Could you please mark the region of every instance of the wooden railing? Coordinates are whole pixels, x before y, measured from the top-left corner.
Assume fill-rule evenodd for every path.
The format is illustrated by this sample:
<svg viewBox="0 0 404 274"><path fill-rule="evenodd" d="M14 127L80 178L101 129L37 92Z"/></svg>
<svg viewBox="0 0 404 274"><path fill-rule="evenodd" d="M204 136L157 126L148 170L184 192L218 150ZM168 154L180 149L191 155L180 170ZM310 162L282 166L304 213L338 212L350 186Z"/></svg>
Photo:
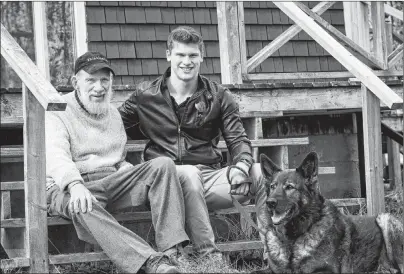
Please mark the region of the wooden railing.
<svg viewBox="0 0 404 274"><path fill-rule="evenodd" d="M47 220L45 182L45 111L65 111L66 104L59 94L31 60L20 46L19 46L2 24L1 26L1 54L23 82L24 141L24 175L25 201L25 226L26 244L25 249L27 258L29 258L31 272L46 272L49 270L48 263L48 251ZM2 196L2 199L7 198Z"/></svg>

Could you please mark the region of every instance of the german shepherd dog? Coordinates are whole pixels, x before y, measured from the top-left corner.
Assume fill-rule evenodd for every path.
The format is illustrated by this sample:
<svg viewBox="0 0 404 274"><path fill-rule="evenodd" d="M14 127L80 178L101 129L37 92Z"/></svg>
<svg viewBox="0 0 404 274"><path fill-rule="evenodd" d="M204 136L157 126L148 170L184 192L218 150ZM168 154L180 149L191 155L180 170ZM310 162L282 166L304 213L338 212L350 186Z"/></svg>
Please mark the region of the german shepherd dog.
<svg viewBox="0 0 404 274"><path fill-rule="evenodd" d="M260 155L262 173L266 188L267 194L265 218L269 221L269 225L265 228L265 240L268 251L268 263L269 269L258 272L289 273L297 272L302 273L322 272L331 273L356 273L360 272L385 271L397 273L403 273L403 225L400 221L389 214L380 214L376 216L348 216L341 213L332 202L328 201L320 194L318 178L318 155L314 152L310 152L297 169L282 170L264 154Z"/></svg>

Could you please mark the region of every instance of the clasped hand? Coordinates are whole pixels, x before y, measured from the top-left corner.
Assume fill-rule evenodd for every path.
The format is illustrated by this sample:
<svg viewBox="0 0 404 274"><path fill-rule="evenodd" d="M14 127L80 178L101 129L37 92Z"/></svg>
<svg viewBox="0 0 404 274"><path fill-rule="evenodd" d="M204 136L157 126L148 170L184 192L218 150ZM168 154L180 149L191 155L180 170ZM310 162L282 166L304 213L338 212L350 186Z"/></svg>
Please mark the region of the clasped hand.
<svg viewBox="0 0 404 274"><path fill-rule="evenodd" d="M71 214L76 213L76 214L80 213L80 209L82 213L91 212L92 210L92 206L93 202L96 202L97 200L91 193L83 184L79 183L72 186L69 191L71 196L69 202L69 211Z"/></svg>
<svg viewBox="0 0 404 274"><path fill-rule="evenodd" d="M246 196L248 195L250 191L251 183L245 173L238 169L234 168L232 168L229 174L231 187L230 194L233 195L242 195Z"/></svg>

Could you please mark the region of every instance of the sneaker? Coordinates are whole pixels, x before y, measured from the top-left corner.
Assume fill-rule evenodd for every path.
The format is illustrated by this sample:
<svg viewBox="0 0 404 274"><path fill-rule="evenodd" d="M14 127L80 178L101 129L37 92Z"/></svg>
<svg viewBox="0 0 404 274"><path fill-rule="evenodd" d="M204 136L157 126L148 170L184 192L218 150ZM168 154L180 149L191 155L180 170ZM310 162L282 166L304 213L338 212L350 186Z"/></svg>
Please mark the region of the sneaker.
<svg viewBox="0 0 404 274"><path fill-rule="evenodd" d="M155 256L153 256L149 258L146 262L145 267L144 269L145 273L180 273L180 271L177 267L172 264L168 256L164 255L163 256L159 255Z"/></svg>

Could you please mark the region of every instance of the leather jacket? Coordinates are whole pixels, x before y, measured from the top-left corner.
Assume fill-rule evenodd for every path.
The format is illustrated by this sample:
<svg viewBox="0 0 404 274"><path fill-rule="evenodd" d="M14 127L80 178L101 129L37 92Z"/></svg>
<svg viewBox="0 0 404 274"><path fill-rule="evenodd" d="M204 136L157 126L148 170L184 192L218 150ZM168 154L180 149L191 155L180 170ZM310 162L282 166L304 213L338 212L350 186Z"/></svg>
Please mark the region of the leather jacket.
<svg viewBox="0 0 404 274"><path fill-rule="evenodd" d="M138 139L140 131L149 140L144 151L144 157L145 161L161 156L166 156L174 160L175 164L189 164L193 165L200 164L219 167L222 160L221 150L217 148L221 132L235 165L241 159L251 164L253 163L251 143L247 137L240 118L238 106L229 90L217 83L209 80L205 77L198 75L198 88L188 101L182 121L179 121L175 113L165 79L170 76L171 72L169 67L165 74L143 87L136 89L133 93L118 109L122 117L127 136L133 139Z"/></svg>

